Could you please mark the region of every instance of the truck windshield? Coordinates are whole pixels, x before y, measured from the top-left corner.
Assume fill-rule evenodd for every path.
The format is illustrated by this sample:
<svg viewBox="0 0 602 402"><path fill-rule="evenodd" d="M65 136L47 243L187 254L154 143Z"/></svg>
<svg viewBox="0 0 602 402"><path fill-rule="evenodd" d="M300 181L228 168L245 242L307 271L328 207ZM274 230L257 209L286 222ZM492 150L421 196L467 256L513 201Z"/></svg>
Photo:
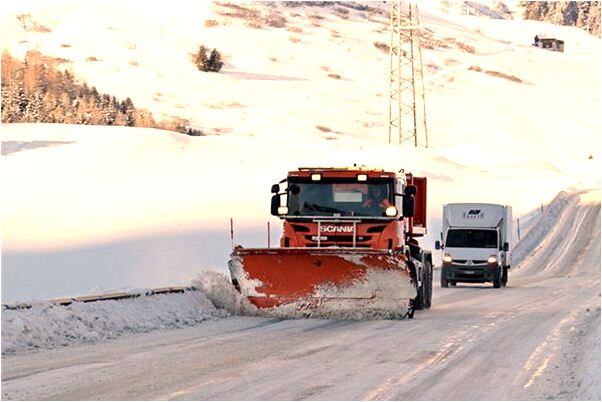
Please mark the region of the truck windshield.
<svg viewBox="0 0 602 402"><path fill-rule="evenodd" d="M445 247L472 248L497 248L497 231L488 229L487 230L481 229L448 229Z"/></svg>
<svg viewBox="0 0 602 402"><path fill-rule="evenodd" d="M376 216L380 217L385 216L384 210L389 206L394 205L393 199L392 183L381 182L373 183L361 183L353 182L319 183L311 182L289 182L288 195L288 205L290 215L307 216Z"/></svg>

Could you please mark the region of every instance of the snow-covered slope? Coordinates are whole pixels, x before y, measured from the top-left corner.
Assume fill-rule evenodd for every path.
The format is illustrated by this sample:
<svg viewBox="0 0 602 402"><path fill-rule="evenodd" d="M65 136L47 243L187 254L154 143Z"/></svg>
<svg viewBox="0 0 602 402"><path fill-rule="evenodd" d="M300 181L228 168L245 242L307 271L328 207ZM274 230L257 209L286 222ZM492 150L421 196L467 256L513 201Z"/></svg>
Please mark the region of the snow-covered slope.
<svg viewBox="0 0 602 402"><path fill-rule="evenodd" d="M386 144L388 56L374 46L374 42L388 43L386 15L350 10L348 14L336 13L332 7L249 5L263 13L276 12L286 18L286 27L249 28L243 20L218 15L224 7L209 3L153 3L142 9L139 5L106 2L96 5L61 1L53 2L15 2L2 7L2 42L17 57L30 49L70 60L65 66L100 91L134 99L134 103L158 115L186 118L212 136L192 137L151 129L30 124L2 126L2 141L14 152L1 157L3 198L2 301L38 299L129 287L187 284L203 267L224 270L229 248L228 219L234 217L236 241L249 245L266 244L266 220L277 228L279 221L268 216L269 186L297 166L363 164L397 170L401 168L429 178L429 235L422 242L429 249L440 231L441 204L448 202L473 201L512 204L516 215L523 215L551 200L560 190L599 188L600 110L599 40L579 30L531 21L517 21L442 14L436 7L423 13L424 24L440 39L449 38L475 48L474 54L454 45L425 50L430 149ZM221 74L200 73L189 59L199 43L220 49L228 58ZM564 36L567 52L560 54L529 47L532 37L543 30ZM206 26L206 20L218 20L218 26Z"/></svg>

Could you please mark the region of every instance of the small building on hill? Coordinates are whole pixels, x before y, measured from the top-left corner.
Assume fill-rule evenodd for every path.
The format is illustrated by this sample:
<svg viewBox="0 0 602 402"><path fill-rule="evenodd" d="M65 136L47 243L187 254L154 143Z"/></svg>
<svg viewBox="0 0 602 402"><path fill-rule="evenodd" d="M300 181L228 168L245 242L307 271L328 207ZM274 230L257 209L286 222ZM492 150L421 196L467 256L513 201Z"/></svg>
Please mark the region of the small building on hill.
<svg viewBox="0 0 602 402"><path fill-rule="evenodd" d="M534 37L534 41L533 46L535 46L553 51L557 51L562 52L564 51L564 41L556 38L549 35L543 35L539 34Z"/></svg>

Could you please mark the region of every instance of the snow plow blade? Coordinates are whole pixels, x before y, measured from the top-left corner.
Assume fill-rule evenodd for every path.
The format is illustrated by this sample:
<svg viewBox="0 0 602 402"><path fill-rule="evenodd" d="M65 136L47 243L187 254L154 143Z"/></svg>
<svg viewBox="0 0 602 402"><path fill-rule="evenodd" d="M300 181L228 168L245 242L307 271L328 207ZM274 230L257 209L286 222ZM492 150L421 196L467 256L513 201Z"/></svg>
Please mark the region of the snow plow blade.
<svg viewBox="0 0 602 402"><path fill-rule="evenodd" d="M416 288L410 277L404 255L383 250L348 248L252 248L246 249L239 246L234 249L228 265L234 285L251 303L261 309L268 309L293 304L296 309L315 309L329 303L343 307L347 306L394 310L409 306L409 300L416 298Z"/></svg>

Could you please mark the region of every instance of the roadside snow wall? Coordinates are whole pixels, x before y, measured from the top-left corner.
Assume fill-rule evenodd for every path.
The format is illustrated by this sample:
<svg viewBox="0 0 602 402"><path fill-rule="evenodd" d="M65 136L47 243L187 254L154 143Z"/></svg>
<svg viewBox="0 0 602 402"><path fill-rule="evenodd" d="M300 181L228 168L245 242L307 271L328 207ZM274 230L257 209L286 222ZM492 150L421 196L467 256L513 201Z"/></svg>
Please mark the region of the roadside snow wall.
<svg viewBox="0 0 602 402"><path fill-rule="evenodd" d="M47 302L34 303L31 308L12 310L2 308L2 355L18 353L27 350L47 349L79 343L93 342L104 339L112 339L122 335L147 332L158 329L179 328L194 325L204 321L228 316L227 312L214 306L201 291L190 291L181 293L146 296L130 299L102 301L86 303L76 302L68 306L55 305Z"/></svg>
<svg viewBox="0 0 602 402"><path fill-rule="evenodd" d="M517 267L526 257L533 253L546 237L549 233L563 218L566 213L579 202L579 195L569 193L561 191L546 207L540 218L533 223L531 228L521 240L517 244L513 251L512 258L512 265Z"/></svg>

